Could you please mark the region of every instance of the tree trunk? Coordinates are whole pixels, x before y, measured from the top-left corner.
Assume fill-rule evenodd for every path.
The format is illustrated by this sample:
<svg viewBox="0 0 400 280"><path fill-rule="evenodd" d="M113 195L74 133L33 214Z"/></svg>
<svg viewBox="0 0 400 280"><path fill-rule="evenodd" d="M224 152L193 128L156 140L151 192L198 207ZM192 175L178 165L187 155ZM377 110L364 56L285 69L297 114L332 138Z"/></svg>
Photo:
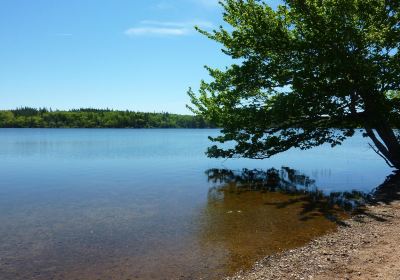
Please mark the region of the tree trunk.
<svg viewBox="0 0 400 280"><path fill-rule="evenodd" d="M375 146L374 151L384 158L384 159L389 166L398 170L400 170L400 143L393 130L387 125L383 124L378 127L373 129L369 128L366 128L366 132L369 137L373 142ZM379 137L378 139L377 134Z"/></svg>
<svg viewBox="0 0 400 280"><path fill-rule="evenodd" d="M386 103L385 95L377 95L369 94L361 96L365 104L365 113L366 119L364 119L367 134L376 147L371 146L377 154L383 158L390 167L400 170L400 138L397 138L391 124L387 120L386 112L389 107Z"/></svg>

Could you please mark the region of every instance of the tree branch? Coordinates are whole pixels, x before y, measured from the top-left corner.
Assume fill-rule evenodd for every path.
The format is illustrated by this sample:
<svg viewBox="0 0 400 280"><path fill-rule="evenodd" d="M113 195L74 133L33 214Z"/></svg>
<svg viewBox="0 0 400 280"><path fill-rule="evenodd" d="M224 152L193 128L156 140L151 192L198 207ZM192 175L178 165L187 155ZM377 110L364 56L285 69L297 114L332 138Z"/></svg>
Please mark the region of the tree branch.
<svg viewBox="0 0 400 280"><path fill-rule="evenodd" d="M380 142L377 138L375 134L372 129L368 128L366 128L366 130L367 134L374 143L377 149L377 150L373 148L374 151L378 153L381 157L383 157L390 167L394 167L393 164L389 163L391 162L390 158L390 154L388 150L385 146L385 145ZM369 145L371 146L370 143ZM380 152L377 152L378 151Z"/></svg>
<svg viewBox="0 0 400 280"><path fill-rule="evenodd" d="M383 158L386 163L387 163L389 167L394 168L394 166L388 161L389 160L385 158L379 151L380 150L375 149L369 142L368 144L372 149L375 153L376 153L381 157Z"/></svg>

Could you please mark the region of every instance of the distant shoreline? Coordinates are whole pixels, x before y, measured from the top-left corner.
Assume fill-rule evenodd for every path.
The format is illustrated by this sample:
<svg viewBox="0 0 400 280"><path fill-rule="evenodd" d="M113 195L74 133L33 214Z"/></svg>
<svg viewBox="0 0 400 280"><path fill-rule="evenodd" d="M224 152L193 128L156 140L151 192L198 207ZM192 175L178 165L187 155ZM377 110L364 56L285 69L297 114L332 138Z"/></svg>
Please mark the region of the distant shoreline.
<svg viewBox="0 0 400 280"><path fill-rule="evenodd" d="M196 128L200 129L207 128L216 128L216 126L205 120L201 116L173 114L165 112L157 113L112 110L108 109L93 109L89 108L68 110L68 111L45 109L47 108L35 108L26 107L10 110L0 110L0 128L80 128L87 129L91 128L132 129L145 129L160 128L164 129L173 128Z"/></svg>
<svg viewBox="0 0 400 280"><path fill-rule="evenodd" d="M213 127L195 128L186 127L188 128L172 127L164 128L160 127L140 128L126 127L122 128L114 127L0 127L0 129L13 129L22 130L26 129L26 130L30 129L35 130L43 129L54 130L190 130L199 130L216 129L220 129L220 128Z"/></svg>

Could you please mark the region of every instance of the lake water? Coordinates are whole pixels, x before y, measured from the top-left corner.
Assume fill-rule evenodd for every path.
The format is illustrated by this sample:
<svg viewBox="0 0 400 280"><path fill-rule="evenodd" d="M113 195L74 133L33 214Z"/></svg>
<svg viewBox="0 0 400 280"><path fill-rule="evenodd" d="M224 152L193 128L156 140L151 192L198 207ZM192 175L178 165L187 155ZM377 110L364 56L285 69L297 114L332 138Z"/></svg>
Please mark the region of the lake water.
<svg viewBox="0 0 400 280"><path fill-rule="evenodd" d="M306 151L292 150L267 160L231 160L209 159L203 154L209 143L207 135L218 135L218 130L157 130L21 129L0 129L0 279L97 279L216 279L251 266L253 262L265 255L301 245L314 237L335 229L335 224L323 214L313 210L305 213L305 203L301 195L289 195L278 192L232 191L235 186L229 185L222 188L207 176L206 171L212 169L266 169L288 166L315 180L315 185L326 192L345 191L355 189L367 192L382 183L391 170L369 147L366 140L359 134L335 149L325 146Z"/></svg>

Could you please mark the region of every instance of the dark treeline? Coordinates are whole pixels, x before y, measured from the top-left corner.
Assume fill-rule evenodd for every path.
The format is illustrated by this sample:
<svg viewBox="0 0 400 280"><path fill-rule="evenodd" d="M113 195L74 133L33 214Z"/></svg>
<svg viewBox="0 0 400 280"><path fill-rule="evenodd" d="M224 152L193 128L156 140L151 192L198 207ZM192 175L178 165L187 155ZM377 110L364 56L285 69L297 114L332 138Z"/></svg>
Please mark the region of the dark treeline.
<svg viewBox="0 0 400 280"><path fill-rule="evenodd" d="M202 117L196 116L165 113L152 113L128 111L119 111L107 109L93 109L89 108L77 109L66 111L54 110L43 108L38 109L34 108L25 107L12 110L0 110L0 127L3 128L212 128L213 126L205 121Z"/></svg>

